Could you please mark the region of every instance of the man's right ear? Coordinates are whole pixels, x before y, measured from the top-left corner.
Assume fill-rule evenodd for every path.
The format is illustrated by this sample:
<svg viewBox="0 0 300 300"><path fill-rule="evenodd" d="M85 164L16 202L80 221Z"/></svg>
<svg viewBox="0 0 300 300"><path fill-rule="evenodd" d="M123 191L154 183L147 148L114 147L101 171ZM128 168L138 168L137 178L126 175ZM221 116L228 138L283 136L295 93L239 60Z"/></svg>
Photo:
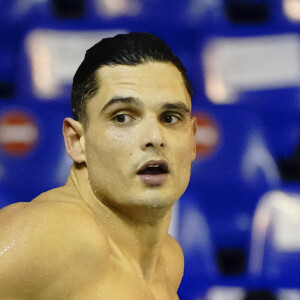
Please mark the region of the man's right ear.
<svg viewBox="0 0 300 300"><path fill-rule="evenodd" d="M85 144L84 129L81 123L71 118L65 118L63 124L63 132L66 150L71 159L75 162L80 163L86 162L85 149Z"/></svg>

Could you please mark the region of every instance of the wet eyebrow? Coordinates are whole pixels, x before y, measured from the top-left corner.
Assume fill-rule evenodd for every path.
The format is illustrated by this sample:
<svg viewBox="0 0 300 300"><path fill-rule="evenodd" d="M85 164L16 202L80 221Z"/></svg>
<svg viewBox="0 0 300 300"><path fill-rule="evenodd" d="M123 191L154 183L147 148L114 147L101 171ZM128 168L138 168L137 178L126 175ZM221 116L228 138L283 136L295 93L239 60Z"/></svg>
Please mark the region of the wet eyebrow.
<svg viewBox="0 0 300 300"><path fill-rule="evenodd" d="M185 104L181 102L178 102L174 103L165 103L162 107L162 109L169 110L175 110L182 111L184 113L188 113L190 114L191 112L188 106Z"/></svg>
<svg viewBox="0 0 300 300"><path fill-rule="evenodd" d="M131 104L135 106L141 106L139 99L132 97L122 97L116 96L109 100L104 106L101 111L102 112L106 110L111 106L115 104L122 103Z"/></svg>

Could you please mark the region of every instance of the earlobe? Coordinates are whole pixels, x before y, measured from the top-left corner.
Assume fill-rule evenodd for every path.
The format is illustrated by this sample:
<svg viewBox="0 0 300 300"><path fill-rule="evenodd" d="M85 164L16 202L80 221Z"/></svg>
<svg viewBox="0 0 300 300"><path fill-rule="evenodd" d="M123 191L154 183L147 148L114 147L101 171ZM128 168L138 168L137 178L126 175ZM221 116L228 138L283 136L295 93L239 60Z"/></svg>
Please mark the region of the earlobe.
<svg viewBox="0 0 300 300"><path fill-rule="evenodd" d="M63 132L66 150L71 159L75 162L80 163L86 162L85 151L85 146L84 131L83 127L81 123L71 118L66 118L63 123Z"/></svg>

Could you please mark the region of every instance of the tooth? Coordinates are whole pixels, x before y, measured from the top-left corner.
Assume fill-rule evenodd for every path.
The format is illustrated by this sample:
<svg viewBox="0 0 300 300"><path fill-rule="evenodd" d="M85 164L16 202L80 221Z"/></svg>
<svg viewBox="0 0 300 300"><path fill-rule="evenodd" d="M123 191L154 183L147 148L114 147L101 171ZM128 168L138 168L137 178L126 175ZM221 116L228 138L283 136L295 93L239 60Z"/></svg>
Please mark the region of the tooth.
<svg viewBox="0 0 300 300"><path fill-rule="evenodd" d="M148 167L159 167L159 164L151 164L153 165L149 165Z"/></svg>

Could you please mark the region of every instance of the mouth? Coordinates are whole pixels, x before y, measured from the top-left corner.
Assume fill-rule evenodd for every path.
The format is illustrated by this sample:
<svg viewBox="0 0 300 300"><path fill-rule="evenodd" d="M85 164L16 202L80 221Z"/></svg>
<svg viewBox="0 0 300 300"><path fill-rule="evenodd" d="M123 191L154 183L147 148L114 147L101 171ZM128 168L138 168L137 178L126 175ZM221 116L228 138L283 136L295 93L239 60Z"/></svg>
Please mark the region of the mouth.
<svg viewBox="0 0 300 300"><path fill-rule="evenodd" d="M156 160L151 160L144 164L137 172L141 180L144 184L155 186L163 184L166 180L169 173L169 168L167 162L163 160L155 161Z"/></svg>

